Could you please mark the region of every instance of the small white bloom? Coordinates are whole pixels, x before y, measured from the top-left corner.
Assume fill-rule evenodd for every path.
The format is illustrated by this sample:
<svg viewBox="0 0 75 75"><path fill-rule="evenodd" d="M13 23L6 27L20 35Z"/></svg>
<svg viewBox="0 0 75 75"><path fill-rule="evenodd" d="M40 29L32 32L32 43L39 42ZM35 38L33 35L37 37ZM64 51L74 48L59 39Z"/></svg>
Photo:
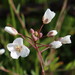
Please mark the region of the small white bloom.
<svg viewBox="0 0 75 75"><path fill-rule="evenodd" d="M43 18L43 22L44 24L48 24L50 22L52 22L50 21L54 18L55 14L54 12L49 9L47 9L44 14Z"/></svg>
<svg viewBox="0 0 75 75"><path fill-rule="evenodd" d="M67 36L60 38L60 40L59 41L63 44L70 44L71 42L71 38L70 40L71 35L67 35Z"/></svg>
<svg viewBox="0 0 75 75"><path fill-rule="evenodd" d="M11 53L10 54L13 59L17 59L21 56L22 57L27 57L29 55L30 51L24 44L23 46L23 39L22 38L18 38L14 40L13 43L9 43L7 46L7 48Z"/></svg>
<svg viewBox="0 0 75 75"><path fill-rule="evenodd" d="M53 47L54 49L58 48L62 46L62 43L59 41L54 41L50 44L52 49Z"/></svg>
<svg viewBox="0 0 75 75"><path fill-rule="evenodd" d="M18 33L16 29L12 27L6 26L4 29L5 31L13 35L17 35Z"/></svg>
<svg viewBox="0 0 75 75"><path fill-rule="evenodd" d="M57 35L58 32L56 30L52 30L48 32L47 36L49 37Z"/></svg>
<svg viewBox="0 0 75 75"><path fill-rule="evenodd" d="M5 49L0 49L0 55L4 54L5 53Z"/></svg>

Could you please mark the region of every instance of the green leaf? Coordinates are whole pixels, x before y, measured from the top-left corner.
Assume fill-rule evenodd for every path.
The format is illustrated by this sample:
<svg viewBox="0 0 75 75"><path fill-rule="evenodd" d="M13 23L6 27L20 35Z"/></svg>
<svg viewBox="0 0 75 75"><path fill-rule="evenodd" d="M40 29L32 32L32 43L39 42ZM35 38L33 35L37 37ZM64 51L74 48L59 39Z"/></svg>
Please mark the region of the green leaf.
<svg viewBox="0 0 75 75"><path fill-rule="evenodd" d="M32 75L36 75L36 74L32 69L31 74Z"/></svg>
<svg viewBox="0 0 75 75"><path fill-rule="evenodd" d="M72 68L73 64L71 61L68 65L67 63L67 67L66 65L65 70L68 70Z"/></svg>
<svg viewBox="0 0 75 75"><path fill-rule="evenodd" d="M17 11L18 14L20 11L20 4L18 4L17 8L16 12Z"/></svg>

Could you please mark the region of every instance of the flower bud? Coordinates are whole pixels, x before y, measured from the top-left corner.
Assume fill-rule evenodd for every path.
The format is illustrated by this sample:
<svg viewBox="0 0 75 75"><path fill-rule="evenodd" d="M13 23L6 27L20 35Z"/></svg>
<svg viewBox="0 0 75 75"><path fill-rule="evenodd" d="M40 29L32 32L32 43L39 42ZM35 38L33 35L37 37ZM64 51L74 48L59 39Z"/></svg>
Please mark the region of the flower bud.
<svg viewBox="0 0 75 75"><path fill-rule="evenodd" d="M70 44L71 42L70 38L71 36L72 35L67 35L67 36L60 38L59 41L63 44Z"/></svg>
<svg viewBox="0 0 75 75"><path fill-rule="evenodd" d="M0 55L2 55L5 51L5 49L0 49Z"/></svg>
<svg viewBox="0 0 75 75"><path fill-rule="evenodd" d="M31 28L30 31L31 34L34 41L36 41L40 39L43 35L40 31L40 33L37 31L33 31L35 30Z"/></svg>
<svg viewBox="0 0 75 75"><path fill-rule="evenodd" d="M57 35L58 32L56 30L52 30L50 31L49 31L47 35L48 37L52 37L56 35Z"/></svg>
<svg viewBox="0 0 75 75"><path fill-rule="evenodd" d="M54 12L49 9L47 9L44 14L43 19L42 19L44 24L48 24L50 22L52 22L50 21L54 18L55 14Z"/></svg>
<svg viewBox="0 0 75 75"><path fill-rule="evenodd" d="M32 37L34 40L35 41L39 40L38 36L37 38L33 33L32 36Z"/></svg>
<svg viewBox="0 0 75 75"><path fill-rule="evenodd" d="M6 26L4 29L5 31L13 35L17 35L18 33L16 29L12 27Z"/></svg>
<svg viewBox="0 0 75 75"><path fill-rule="evenodd" d="M52 49L53 48L55 49L61 47L62 45L63 44L59 41L52 41L54 42L50 43Z"/></svg>
<svg viewBox="0 0 75 75"><path fill-rule="evenodd" d="M31 27L30 32L30 33L34 33L34 31Z"/></svg>
<svg viewBox="0 0 75 75"><path fill-rule="evenodd" d="M39 33L39 34L40 39L43 35L43 33Z"/></svg>

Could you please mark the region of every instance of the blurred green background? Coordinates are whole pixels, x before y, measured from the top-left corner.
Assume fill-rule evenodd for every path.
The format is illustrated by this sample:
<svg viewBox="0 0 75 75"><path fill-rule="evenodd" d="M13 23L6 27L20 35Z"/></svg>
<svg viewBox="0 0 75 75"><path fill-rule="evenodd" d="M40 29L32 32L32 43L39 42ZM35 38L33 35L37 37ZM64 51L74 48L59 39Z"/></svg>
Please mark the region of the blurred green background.
<svg viewBox="0 0 75 75"><path fill-rule="evenodd" d="M10 54L6 47L7 44L11 42L17 37L20 37L18 36L15 37L11 35L4 31L4 27L8 25L9 26L11 26L15 28L21 33L24 35L28 35L31 33L28 33L31 27L32 29L38 30L42 24L42 17L46 9L49 8L56 13L56 15L52 21L47 25L44 26L42 30L45 36L49 30L56 29L59 31L58 36L57 34L56 38L68 35L71 35L72 44L67 45L63 45L61 48L57 49L55 54L53 62L50 62L52 63L48 65L50 66L46 66L45 69L47 73L46 75L75 75L75 0L13 0L14 3L17 10L17 12L20 16L22 20L25 24L25 26L27 29L27 30L23 28L23 27L19 21L16 15L13 10L12 5L10 3L11 0L0 0L0 49L5 47L6 51L3 55L0 55L0 75L16 75L12 73L18 73L20 75L41 75L41 68L39 62L37 58L37 54L35 50L30 45L28 42L24 41L24 44L29 47L30 47L31 52L29 56L25 58L20 58L17 60L12 59L10 56ZM47 58L49 59L50 50L47 50L42 54L45 61L47 60ZM51 40L48 38L43 38L45 39L40 40L41 43L48 44ZM67 7L64 7L65 6ZM61 64L62 63L64 64ZM54 67L56 68L53 68ZM10 71L12 72L9 72Z"/></svg>

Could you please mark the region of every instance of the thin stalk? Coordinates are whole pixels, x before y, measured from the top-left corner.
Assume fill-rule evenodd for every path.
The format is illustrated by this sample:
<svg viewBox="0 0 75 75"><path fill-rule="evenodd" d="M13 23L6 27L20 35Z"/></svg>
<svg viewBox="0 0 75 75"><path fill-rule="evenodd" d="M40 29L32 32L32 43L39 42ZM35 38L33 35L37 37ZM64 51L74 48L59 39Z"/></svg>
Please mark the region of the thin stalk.
<svg viewBox="0 0 75 75"><path fill-rule="evenodd" d="M24 36L20 33L17 34L20 35L24 38L28 38L32 40L33 40L33 39L27 36Z"/></svg>
<svg viewBox="0 0 75 75"><path fill-rule="evenodd" d="M37 57L35 60L35 69L36 75L39 75L39 70L40 72L38 64L39 63Z"/></svg>
<svg viewBox="0 0 75 75"><path fill-rule="evenodd" d="M57 21L55 29L58 30L58 33L61 29L61 27L65 17L67 4L68 0L64 0L64 2L60 13Z"/></svg>
<svg viewBox="0 0 75 75"><path fill-rule="evenodd" d="M48 47L50 45L40 44L41 43L36 43L37 45L46 46Z"/></svg>
<svg viewBox="0 0 75 75"><path fill-rule="evenodd" d="M40 52L42 53L51 47L48 47L44 49Z"/></svg>
<svg viewBox="0 0 75 75"><path fill-rule="evenodd" d="M15 4L14 6L13 0L9 0L9 2L12 8L18 19L21 24L23 29L25 28L26 29L25 25L21 18L20 18L19 14L16 9Z"/></svg>
<svg viewBox="0 0 75 75"><path fill-rule="evenodd" d="M39 50L37 45L36 44L35 42L35 46L38 53L37 52L38 57L42 70L42 75L45 75L44 66L44 62L40 51Z"/></svg>
<svg viewBox="0 0 75 75"><path fill-rule="evenodd" d="M39 48L42 47L50 47L50 45L42 44L40 44Z"/></svg>
<svg viewBox="0 0 75 75"><path fill-rule="evenodd" d="M16 73L13 73L13 72L9 70L4 68L5 67L0 67L0 71L1 70L5 72L10 73L14 75L20 75Z"/></svg>
<svg viewBox="0 0 75 75"><path fill-rule="evenodd" d="M43 23L39 30L40 33L44 25Z"/></svg>
<svg viewBox="0 0 75 75"><path fill-rule="evenodd" d="M19 73L20 72L19 69L19 61L17 60L15 60L16 68L16 72Z"/></svg>
<svg viewBox="0 0 75 75"><path fill-rule="evenodd" d="M11 5L10 6L10 11L12 19L12 24L14 27L15 29L16 27L16 25L15 16L12 8ZM10 0L8 0L9 4L10 4Z"/></svg>

